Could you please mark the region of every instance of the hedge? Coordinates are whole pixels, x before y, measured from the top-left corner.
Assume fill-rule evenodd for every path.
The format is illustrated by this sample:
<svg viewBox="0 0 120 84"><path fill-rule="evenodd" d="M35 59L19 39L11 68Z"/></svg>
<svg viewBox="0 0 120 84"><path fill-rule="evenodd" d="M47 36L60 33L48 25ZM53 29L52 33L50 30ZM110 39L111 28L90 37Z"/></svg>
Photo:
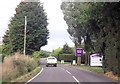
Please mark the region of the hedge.
<svg viewBox="0 0 120 84"><path fill-rule="evenodd" d="M69 61L69 62L73 60L76 60L77 58L75 55L71 54L59 54L59 56L57 56L57 58L60 62L60 60Z"/></svg>

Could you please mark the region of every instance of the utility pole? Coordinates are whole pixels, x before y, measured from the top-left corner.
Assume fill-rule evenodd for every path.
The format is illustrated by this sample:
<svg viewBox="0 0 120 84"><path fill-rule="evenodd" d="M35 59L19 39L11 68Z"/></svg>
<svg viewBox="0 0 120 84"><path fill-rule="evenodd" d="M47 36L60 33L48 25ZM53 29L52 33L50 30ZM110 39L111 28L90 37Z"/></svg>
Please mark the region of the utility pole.
<svg viewBox="0 0 120 84"><path fill-rule="evenodd" d="M25 16L25 22L24 35L24 51L23 52L25 57L26 53L26 33L27 21L27 16Z"/></svg>

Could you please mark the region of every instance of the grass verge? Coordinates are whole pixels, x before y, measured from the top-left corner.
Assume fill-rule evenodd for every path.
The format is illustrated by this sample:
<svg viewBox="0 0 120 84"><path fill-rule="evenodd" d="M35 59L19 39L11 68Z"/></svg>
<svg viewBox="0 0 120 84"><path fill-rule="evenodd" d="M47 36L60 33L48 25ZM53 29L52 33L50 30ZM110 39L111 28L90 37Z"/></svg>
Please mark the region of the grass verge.
<svg viewBox="0 0 120 84"><path fill-rule="evenodd" d="M0 80L0 84L2 84L2 80Z"/></svg>
<svg viewBox="0 0 120 84"><path fill-rule="evenodd" d="M98 73L102 73L103 75L104 71L102 67L94 67L83 65L79 66L76 67L80 67L78 68L89 71L92 71Z"/></svg>
<svg viewBox="0 0 120 84"><path fill-rule="evenodd" d="M35 59L36 58L32 58L29 56L25 56L19 53L14 53L16 54L11 56L5 57L4 61L2 65L0 65L0 68L2 68L2 73L0 73L0 74L2 77L2 81L5 82L10 82L10 81L22 76L26 74L31 72L32 71L37 67L39 66L39 65Z"/></svg>
<svg viewBox="0 0 120 84"><path fill-rule="evenodd" d="M42 67L38 67L36 68L32 71L27 74L24 75L11 81L12 82L26 82L32 78L33 77L40 72L41 68Z"/></svg>
<svg viewBox="0 0 120 84"><path fill-rule="evenodd" d="M95 67L87 66L83 64L80 66L76 65L75 67L77 67L81 69L82 70L90 71L95 72L99 74L101 74L108 77L113 79L114 80L118 81L119 79L117 75L115 75L111 72L104 73L104 71L102 67Z"/></svg>
<svg viewBox="0 0 120 84"><path fill-rule="evenodd" d="M64 64L72 64L69 62L64 62ZM61 64L61 62L59 61L56 63Z"/></svg>

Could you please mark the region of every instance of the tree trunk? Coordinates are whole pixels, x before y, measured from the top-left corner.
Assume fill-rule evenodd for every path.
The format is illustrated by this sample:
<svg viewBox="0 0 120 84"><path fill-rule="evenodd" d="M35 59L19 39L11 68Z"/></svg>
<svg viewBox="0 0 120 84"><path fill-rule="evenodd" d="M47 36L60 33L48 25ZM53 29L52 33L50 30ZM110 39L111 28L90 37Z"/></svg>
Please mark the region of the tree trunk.
<svg viewBox="0 0 120 84"><path fill-rule="evenodd" d="M90 52L86 51L85 58L85 65L88 65L88 57L89 53Z"/></svg>
<svg viewBox="0 0 120 84"><path fill-rule="evenodd" d="M77 65L79 65L80 67L81 63L81 57L79 55L77 58ZM78 48L80 48L80 45L76 43L75 42L75 47Z"/></svg>
<svg viewBox="0 0 120 84"><path fill-rule="evenodd" d="M81 63L81 57L79 57L81 56L77 57L77 65L79 65L80 67Z"/></svg>

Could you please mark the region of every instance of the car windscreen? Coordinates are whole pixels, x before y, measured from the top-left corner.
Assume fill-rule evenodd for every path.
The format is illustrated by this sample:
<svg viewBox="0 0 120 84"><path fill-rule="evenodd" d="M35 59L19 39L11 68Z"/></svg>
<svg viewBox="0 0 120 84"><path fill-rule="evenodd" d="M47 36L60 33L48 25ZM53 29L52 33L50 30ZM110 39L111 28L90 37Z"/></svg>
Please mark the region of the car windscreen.
<svg viewBox="0 0 120 84"><path fill-rule="evenodd" d="M54 60L56 58L48 58L48 60Z"/></svg>

